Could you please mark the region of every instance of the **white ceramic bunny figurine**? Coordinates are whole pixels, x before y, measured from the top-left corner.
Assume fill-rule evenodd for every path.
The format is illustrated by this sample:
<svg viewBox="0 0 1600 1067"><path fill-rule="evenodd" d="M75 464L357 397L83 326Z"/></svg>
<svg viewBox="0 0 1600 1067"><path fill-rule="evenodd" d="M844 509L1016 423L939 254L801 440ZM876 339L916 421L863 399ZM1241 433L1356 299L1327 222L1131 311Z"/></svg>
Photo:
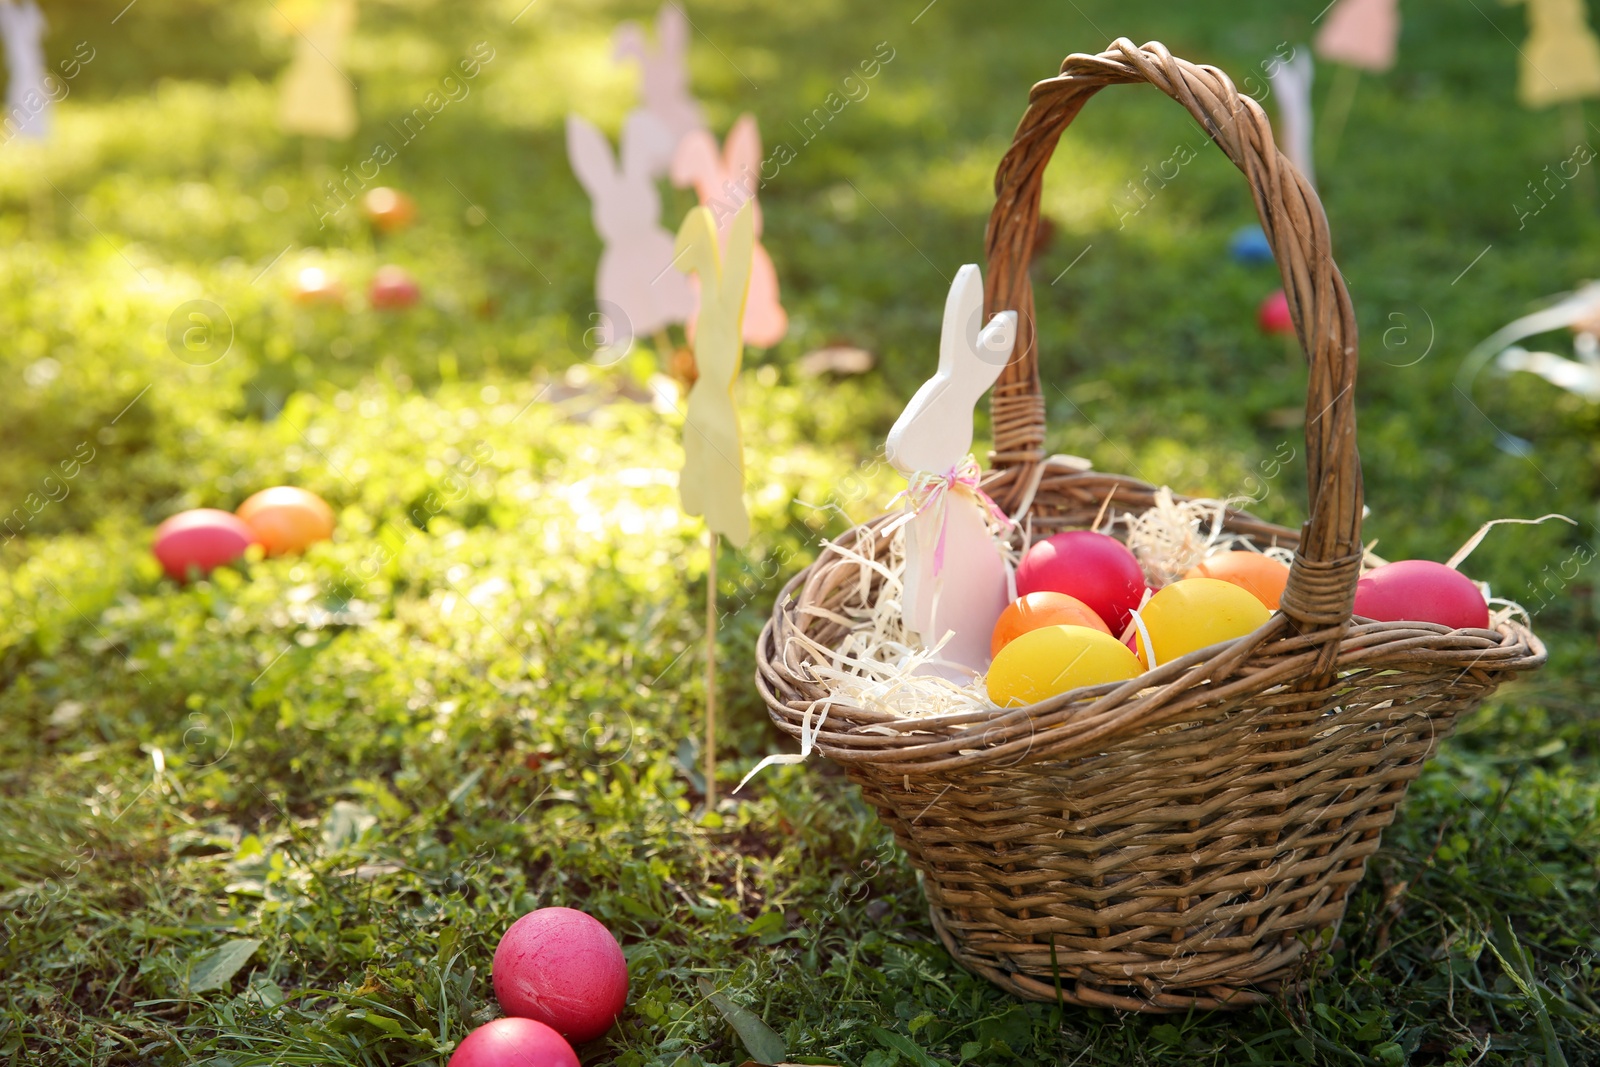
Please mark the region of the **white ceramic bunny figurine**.
<svg viewBox="0 0 1600 1067"><path fill-rule="evenodd" d="M902 605L907 628L928 646L950 632L950 640L924 671L963 681L988 668L993 627L1009 601L1007 565L989 525L994 505L977 491L977 469L970 461L975 406L1008 363L1015 341L1017 312L1001 311L980 331L983 297L981 272L975 264L962 265L950 289L944 313L937 373L919 389L889 433L885 449L890 463L911 480L907 506L906 553Z"/></svg>
<svg viewBox="0 0 1600 1067"><path fill-rule="evenodd" d="M626 118L621 139L621 166L615 166L608 141L598 129L578 116L568 116L567 139L570 164L593 201L592 221L604 242L596 283L598 339L602 345L626 347L634 337L653 333L671 323L683 323L694 308L694 296L684 275L671 268L674 258L674 236L660 224L661 198L650 174L672 150L672 136L651 115L638 110Z"/></svg>
<svg viewBox="0 0 1600 1067"><path fill-rule="evenodd" d="M730 226L737 210L747 201L752 204L756 240L743 327L743 340L757 347L770 347L782 339L787 329L787 315L779 299L778 279L772 262L760 240L763 224L757 193L760 186L761 140L755 117L745 113L734 124L720 153L715 138L708 130L692 130L678 142L671 165L671 181L679 187L694 186L702 205L711 208L722 244L727 245Z"/></svg>

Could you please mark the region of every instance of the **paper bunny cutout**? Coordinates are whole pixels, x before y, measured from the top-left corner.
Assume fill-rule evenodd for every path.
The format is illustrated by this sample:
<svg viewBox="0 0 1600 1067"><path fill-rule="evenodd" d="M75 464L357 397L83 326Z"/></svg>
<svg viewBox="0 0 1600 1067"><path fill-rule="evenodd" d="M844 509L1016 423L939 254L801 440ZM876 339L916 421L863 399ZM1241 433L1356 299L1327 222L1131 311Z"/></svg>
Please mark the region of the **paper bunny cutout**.
<svg viewBox="0 0 1600 1067"><path fill-rule="evenodd" d="M595 126L575 115L567 117L567 150L573 171L592 199L592 220L604 243L596 278L597 320L602 346L627 346L635 336L651 334L671 323L684 322L694 308L694 297L686 277L671 268L674 261L673 235L660 225L661 197L650 173L671 155L671 135L651 116L638 110L627 117L621 136L621 167L614 161L609 141Z"/></svg>
<svg viewBox="0 0 1600 1067"><path fill-rule="evenodd" d="M352 84L339 65L346 39L354 27L356 12L354 0L331 0L321 18L297 32L294 56L282 82L279 111L280 125L285 132L345 141L356 132L358 120Z"/></svg>
<svg viewBox="0 0 1600 1067"><path fill-rule="evenodd" d="M613 56L618 60L635 59L641 68L642 109L665 126L675 146L688 132L706 128L702 111L690 92L686 62L689 32L686 15L674 0L669 0L661 8L656 21L656 44L653 48L647 43L642 27L631 21L621 24L613 38ZM665 175L670 157L652 174L656 177Z"/></svg>
<svg viewBox="0 0 1600 1067"><path fill-rule="evenodd" d="M51 99L47 86L46 64L42 46L42 37L47 28L46 20L33 0L18 5L7 0L0 2L0 33L3 37L9 78L6 94L6 111L15 135L43 139L48 133L47 107Z"/></svg>
<svg viewBox="0 0 1600 1067"><path fill-rule="evenodd" d="M1525 107L1534 108L1600 95L1600 43L1589 25L1583 0L1528 0L1529 38L1519 51L1520 61L1518 95Z"/></svg>
<svg viewBox="0 0 1600 1067"><path fill-rule="evenodd" d="M1312 143L1311 89L1313 77L1313 60L1306 51L1298 51L1289 61L1277 63L1268 74L1277 99L1282 128L1280 140L1289 159L1314 187L1315 183Z"/></svg>
<svg viewBox="0 0 1600 1067"><path fill-rule="evenodd" d="M685 464L680 479L680 496L685 514L704 515L708 528L739 548L749 540L750 523L743 499L744 471L741 434L732 392L742 361L741 322L749 283L754 245L754 206L747 203L736 212L729 229L726 257L722 253L711 211L704 207L691 208L678 233L674 249L682 270L695 272L700 281L701 306L694 346L698 377L688 395L684 435Z"/></svg>
<svg viewBox="0 0 1600 1067"><path fill-rule="evenodd" d="M720 235L725 242L730 224L743 204L751 204L755 239L750 285L743 328L743 340L758 347L770 347L783 338L787 329L787 316L780 302L777 276L770 258L759 240L763 227L757 192L760 183L761 143L755 117L747 113L736 121L721 152L713 135L704 129L691 131L679 141L669 171L673 184L681 187L694 186L702 205L711 210Z"/></svg>
<svg viewBox="0 0 1600 1067"><path fill-rule="evenodd" d="M890 463L909 478L902 605L906 628L929 646L949 632L953 634L938 655L945 663L931 662L922 670L961 681L987 669L992 629L1009 600L1010 585L1005 560L988 524L995 507L977 489L977 468L968 454L972 446L974 408L1007 364L1015 342L1017 312L1001 311L980 331L983 296L981 271L975 264L962 265L950 289L944 312L937 373L916 392L888 435L886 450Z"/></svg>
<svg viewBox="0 0 1600 1067"><path fill-rule="evenodd" d="M1400 26L1396 0L1339 0L1329 13L1314 41L1315 52L1324 59L1375 72L1383 72L1392 68L1395 63Z"/></svg>

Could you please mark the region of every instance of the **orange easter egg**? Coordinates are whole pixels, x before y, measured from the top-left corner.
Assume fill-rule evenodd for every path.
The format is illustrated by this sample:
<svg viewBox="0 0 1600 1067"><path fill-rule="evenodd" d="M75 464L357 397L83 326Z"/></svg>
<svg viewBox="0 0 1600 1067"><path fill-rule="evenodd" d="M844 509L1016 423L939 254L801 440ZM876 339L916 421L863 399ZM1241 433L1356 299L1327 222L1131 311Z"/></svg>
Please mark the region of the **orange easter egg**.
<svg viewBox="0 0 1600 1067"><path fill-rule="evenodd" d="M1087 627L1109 634L1109 629L1096 612L1078 599L1063 593L1048 591L1038 591L1019 598L1011 603L1001 614L994 628L991 644L991 656L997 655L1004 646L1022 634L1048 625L1074 625Z"/></svg>
<svg viewBox="0 0 1600 1067"><path fill-rule="evenodd" d="M1221 580L1241 587L1253 594L1269 609L1276 610L1288 579L1289 569L1287 565L1258 552L1239 550L1220 553L1208 558L1185 573L1182 577L1188 579L1204 577Z"/></svg>
<svg viewBox="0 0 1600 1067"><path fill-rule="evenodd" d="M266 549L268 556L303 551L313 543L331 538L334 527L334 514L329 505L314 493L294 486L279 486L257 492L241 504L236 513L256 534Z"/></svg>

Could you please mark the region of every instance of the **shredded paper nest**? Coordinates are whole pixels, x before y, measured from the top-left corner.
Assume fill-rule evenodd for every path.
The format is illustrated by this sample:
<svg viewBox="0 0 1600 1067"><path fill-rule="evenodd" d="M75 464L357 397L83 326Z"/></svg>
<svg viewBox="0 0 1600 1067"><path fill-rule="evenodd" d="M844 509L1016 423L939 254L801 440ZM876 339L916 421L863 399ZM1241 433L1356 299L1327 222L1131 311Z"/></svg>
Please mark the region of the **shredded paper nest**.
<svg viewBox="0 0 1600 1067"><path fill-rule="evenodd" d="M832 700L903 718L993 709L980 674L964 684L917 670L936 659L944 642L925 647L905 630L901 606L901 576L904 567L903 526L895 526L888 536L887 555L878 559L874 532L862 531L855 548L832 544L833 551L859 564L860 581L839 610L850 631L836 649L817 647L811 675L831 691ZM1240 499L1176 499L1165 486L1158 491L1155 504L1141 513L1108 518L1095 527L1102 533L1120 534L1141 564L1153 589L1168 584L1211 556L1230 551L1258 551L1289 565L1294 550L1280 545L1261 549L1244 536L1224 529L1228 513L1247 501ZM1528 613L1513 601L1487 595L1493 627L1513 618L1528 624ZM1535 523L1563 516L1545 516L1538 520L1500 519L1485 524L1448 563L1456 567L1494 525L1502 523ZM1014 566L1020 556L1019 537L1006 544L1009 565ZM1368 549L1363 570L1385 563ZM873 576L880 578L874 597Z"/></svg>

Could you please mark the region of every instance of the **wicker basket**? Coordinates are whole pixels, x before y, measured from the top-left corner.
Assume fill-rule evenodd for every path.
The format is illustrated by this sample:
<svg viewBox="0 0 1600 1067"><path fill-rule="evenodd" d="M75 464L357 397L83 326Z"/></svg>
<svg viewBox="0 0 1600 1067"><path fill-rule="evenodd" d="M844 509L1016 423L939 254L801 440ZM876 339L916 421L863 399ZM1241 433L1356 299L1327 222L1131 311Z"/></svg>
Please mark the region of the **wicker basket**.
<svg viewBox="0 0 1600 1067"><path fill-rule="evenodd" d="M959 963L1021 997L1154 1012L1246 1006L1268 999L1331 935L1408 786L1453 724L1511 674L1541 665L1545 650L1530 630L1508 622L1494 631L1351 618L1360 563L1362 492L1353 400L1357 337L1348 294L1330 255L1326 219L1313 189L1276 149L1265 113L1216 69L1175 58L1159 43L1137 47L1123 38L1100 56L1070 55L1058 76L1039 83L996 177L997 202L987 230L987 312L1019 310L1019 340L992 398L995 447L984 489L1014 516L1027 511L1033 537L1091 525L1110 496L1116 513L1139 512L1154 501L1152 485L1046 458L1028 260L1039 218L1041 178L1060 135L1092 95L1110 84L1148 82L1183 104L1246 177L1278 263L1309 370L1306 434L1310 517L1300 534L1234 512L1228 526L1256 543L1297 549L1280 611L1249 637L1183 657L1129 682L1076 690L1026 708L905 719L833 702L814 745L848 770L920 871L934 928ZM840 615L879 581L830 548L787 585L760 640L757 681L777 726L795 737L827 692L807 666L844 636ZM883 554L887 539L862 536L893 517L885 515L844 535L839 544Z"/></svg>

